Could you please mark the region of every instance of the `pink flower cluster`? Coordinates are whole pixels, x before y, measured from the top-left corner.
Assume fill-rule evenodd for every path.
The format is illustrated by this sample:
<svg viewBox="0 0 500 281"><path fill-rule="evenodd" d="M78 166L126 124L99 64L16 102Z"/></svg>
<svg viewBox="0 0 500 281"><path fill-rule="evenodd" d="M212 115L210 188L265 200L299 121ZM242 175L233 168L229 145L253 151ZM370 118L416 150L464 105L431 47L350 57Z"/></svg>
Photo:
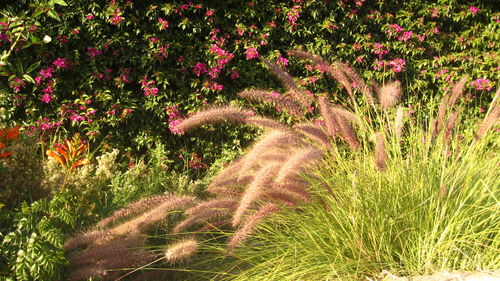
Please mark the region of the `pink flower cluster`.
<svg viewBox="0 0 500 281"><path fill-rule="evenodd" d="M22 80L16 77L17 78L13 78L10 82L9 80L9 87L16 93L20 92L23 87L25 86L25 82Z"/></svg>
<svg viewBox="0 0 500 281"><path fill-rule="evenodd" d="M159 92L158 88L153 86L154 84L155 86L156 82L157 81L151 80L148 81L148 77L146 76L144 76L142 80L140 82L142 86L143 91L145 96L157 96L158 90Z"/></svg>
<svg viewBox="0 0 500 281"><path fill-rule="evenodd" d="M385 67L389 67L393 72L398 73L404 70L406 63L405 59L400 58L396 58L389 61L377 60L374 63L374 67L373 65L374 70L384 69Z"/></svg>
<svg viewBox="0 0 500 281"><path fill-rule="evenodd" d="M245 53L246 55L247 60L250 59L257 58L259 57L259 53L258 52L254 47L250 46L251 47L248 47Z"/></svg>
<svg viewBox="0 0 500 281"><path fill-rule="evenodd" d="M203 86L203 87L213 91L222 91L224 86L214 81L204 81Z"/></svg>
<svg viewBox="0 0 500 281"><path fill-rule="evenodd" d="M290 30L293 30L297 25L298 27L297 21L300 17L301 5L296 5L292 7L292 8L287 14L287 21L290 26Z"/></svg>
<svg viewBox="0 0 500 281"><path fill-rule="evenodd" d="M191 159L187 162L189 168L196 169L203 169L207 168L207 166L206 164L202 162L202 158L196 153L194 153L191 155Z"/></svg>
<svg viewBox="0 0 500 281"><path fill-rule="evenodd" d="M178 105L171 105L173 106L168 106L166 107L166 111L168 115L168 126L171 133L179 135L183 135L184 131L177 129L176 127L182 120L182 118L178 109Z"/></svg>
<svg viewBox="0 0 500 281"><path fill-rule="evenodd" d="M389 50L382 44L378 43L374 43L373 49L373 53L378 55L379 59L382 59L384 55L388 54L389 52Z"/></svg>
<svg viewBox="0 0 500 281"><path fill-rule="evenodd" d="M468 10L474 15L480 11L480 8L474 6L470 6Z"/></svg>
<svg viewBox="0 0 500 281"><path fill-rule="evenodd" d="M161 19L163 18L158 18L158 22L160 25L160 30L166 30L169 26L169 21L167 20Z"/></svg>
<svg viewBox="0 0 500 281"><path fill-rule="evenodd" d="M59 68L59 69L63 69L69 67L69 61L67 59L63 58L57 58L52 64Z"/></svg>
<svg viewBox="0 0 500 281"><path fill-rule="evenodd" d="M488 79L478 78L472 82L471 85L471 86L476 88L475 89L480 91L482 90L491 91L492 87L492 81Z"/></svg>
<svg viewBox="0 0 500 281"><path fill-rule="evenodd" d="M88 47L87 50L90 57L91 58L93 59L98 56L102 54L102 51L101 50L90 47Z"/></svg>
<svg viewBox="0 0 500 281"><path fill-rule="evenodd" d="M199 62L194 66L193 71L194 74L199 77L202 74L208 72L207 67L208 66L204 63Z"/></svg>
<svg viewBox="0 0 500 281"><path fill-rule="evenodd" d="M121 23L124 19L125 18L121 16L122 12L120 8L118 8L114 11L113 15L107 20L113 25L117 25Z"/></svg>

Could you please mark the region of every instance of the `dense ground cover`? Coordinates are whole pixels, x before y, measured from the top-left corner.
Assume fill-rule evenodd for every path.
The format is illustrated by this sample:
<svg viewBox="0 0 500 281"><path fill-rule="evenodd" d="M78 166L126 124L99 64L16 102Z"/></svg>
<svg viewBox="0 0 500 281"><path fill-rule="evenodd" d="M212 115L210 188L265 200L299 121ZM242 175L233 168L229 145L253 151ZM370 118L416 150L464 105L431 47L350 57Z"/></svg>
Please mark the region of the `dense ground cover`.
<svg viewBox="0 0 500 281"><path fill-rule="evenodd" d="M488 108L499 82L498 46L500 14L492 2L385 1L378 3L359 1L215 1L208 3L185 1L50 1L6 1L0 9L0 114L4 129L0 131L0 239L0 277L12 280L49 280L90 275L113 279L115 271L102 271L111 268L137 267L150 258L159 260L147 266L162 270L140 270L126 278L172 278L287 279L365 278L387 270L401 275L431 273L443 270L480 270L498 267L498 175L498 132L490 129L498 117L498 102ZM214 189L219 171L259 135L289 127L317 143L333 145L319 149L324 158L317 169L309 171L306 185L294 191L297 198L273 189L263 197L245 193L245 186L256 188L250 181L263 170L246 163L247 179L240 174L238 190ZM87 247L87 256L79 254L67 239L92 234L103 248L138 258L130 264L111 263L92 243L80 243L77 248ZM233 225L204 230L202 223L231 216L234 211ZM192 113L204 107L225 103L234 106L205 115ZM226 197L224 212L203 209L218 196ZM326 110L331 102L350 111L341 117L331 117ZM226 119L243 122L243 126L207 124L199 131L192 126ZM256 234L241 246L242 238L268 214L279 212L257 227ZM294 149L283 155L267 155L277 165L290 156L303 157ZM351 121L359 140L339 135ZM309 51L335 63L330 68L321 60L290 49ZM372 163L380 154L379 144L384 142L387 160ZM190 222L199 222L203 233L196 239ZM101 219L124 207L122 214L105 223ZM187 214L169 208L184 201ZM334 133L330 123L337 118L343 129ZM387 84L388 100L375 85ZM126 206L143 197L149 204ZM148 216L129 216L149 208ZM226 251L228 239L232 255L219 255ZM90 259L99 267L84 268ZM309 157L316 161L317 151L311 149ZM115 241L133 248L116 248ZM489 123L478 123L487 113ZM273 119L257 119L261 113ZM242 104L250 111L237 111ZM360 77L348 65L360 70ZM299 256L307 261L297 265ZM367 88L374 97L367 99Z"/></svg>

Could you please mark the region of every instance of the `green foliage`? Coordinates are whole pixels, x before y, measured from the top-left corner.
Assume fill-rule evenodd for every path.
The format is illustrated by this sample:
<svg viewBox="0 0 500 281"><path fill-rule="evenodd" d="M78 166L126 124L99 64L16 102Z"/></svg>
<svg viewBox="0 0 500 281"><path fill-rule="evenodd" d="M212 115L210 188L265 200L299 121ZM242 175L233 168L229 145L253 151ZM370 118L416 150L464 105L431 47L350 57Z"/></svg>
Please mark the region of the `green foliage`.
<svg viewBox="0 0 500 281"><path fill-rule="evenodd" d="M78 214L70 214L68 209L64 208L64 204L55 204L46 200L40 200L30 205L23 204L21 211L16 213L13 226L14 230L1 236L2 240L0 253L8 266L7 272L10 277L6 280L60 280L63 266L67 263L64 257L62 246L65 239L63 229L69 227L73 222L71 218Z"/></svg>
<svg viewBox="0 0 500 281"><path fill-rule="evenodd" d="M39 148L36 136L31 136L21 133L17 141L7 146L7 148L12 154L6 159L0 160L0 201L7 207L11 208L18 207L24 201L33 202L47 195L50 191L43 186L43 166L40 157Z"/></svg>
<svg viewBox="0 0 500 281"><path fill-rule="evenodd" d="M213 1L206 3L175 1L167 3L152 0L135 2L102 1L38 1L29 4L25 1L7 1L0 27L3 38L0 49L10 53L0 71L4 77L0 81L2 120L33 126L47 135L63 127L71 133L82 132L93 141L102 141L123 151L131 150L144 152L149 142L162 141L172 153L183 147L202 156L206 163L212 163L223 148L239 148L234 140L251 138L251 132L241 128L233 128L225 133L201 131L195 136L177 137L170 131L180 117L207 104L225 102L234 98L236 92L251 86L262 88L278 87L277 83L257 64L245 58L247 47L255 47L260 54L270 54L272 60L286 64L283 51L301 47L329 59L339 59L358 68L368 69L364 77L378 81L398 78L405 84L409 100L426 99L452 84L462 72L470 73L472 80L483 79L467 86L472 101L478 95L488 95L498 79L497 61L499 15L492 3L481 1L470 2L466 5L456 1L439 2L431 1L384 1L380 2L358 1L308 1L304 2L262 1ZM318 71L296 66L289 69L312 92L336 92L339 88L331 80L321 78ZM170 110L165 106L176 106L178 111ZM195 71L197 64L204 66Z"/></svg>

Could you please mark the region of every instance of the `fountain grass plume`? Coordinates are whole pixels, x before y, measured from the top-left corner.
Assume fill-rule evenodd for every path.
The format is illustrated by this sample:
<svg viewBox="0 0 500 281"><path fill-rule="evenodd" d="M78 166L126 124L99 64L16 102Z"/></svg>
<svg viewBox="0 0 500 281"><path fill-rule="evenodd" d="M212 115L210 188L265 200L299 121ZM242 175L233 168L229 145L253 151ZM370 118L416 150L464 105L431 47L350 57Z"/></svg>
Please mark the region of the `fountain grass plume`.
<svg viewBox="0 0 500 281"><path fill-rule="evenodd" d="M318 68L322 71L326 71L331 76L346 89L351 99L354 101L354 96L351 83L343 71L336 66L332 65L331 63L324 59L311 53L299 50L291 50L287 51L289 55L297 57L302 59L309 60L316 64Z"/></svg>
<svg viewBox="0 0 500 281"><path fill-rule="evenodd" d="M376 132L375 135L375 166L378 171L382 171L386 170L388 157L385 145L384 134L381 132Z"/></svg>
<svg viewBox="0 0 500 281"><path fill-rule="evenodd" d="M297 197L306 202L311 201L311 195L309 191L308 190L308 184L304 182L293 181L289 181L283 184L276 184L273 188L277 190L283 190L291 194L296 197Z"/></svg>
<svg viewBox="0 0 500 281"><path fill-rule="evenodd" d="M333 111L333 115L338 125L339 125L343 140L347 143L352 150L356 150L360 147L360 143L353 127L347 119L343 116L337 112Z"/></svg>
<svg viewBox="0 0 500 281"><path fill-rule="evenodd" d="M140 233L150 226L164 219L168 212L186 209L195 204L196 200L193 196L173 196L172 197L151 210L135 218L121 224L111 229L112 234L136 234Z"/></svg>
<svg viewBox="0 0 500 281"><path fill-rule="evenodd" d="M331 145L331 143L329 139L327 134L322 130L318 128L311 124L305 123L299 123L301 124L296 124L292 127L313 142L319 142L323 148L328 149Z"/></svg>
<svg viewBox="0 0 500 281"><path fill-rule="evenodd" d="M323 156L323 152L315 148L307 148L298 150L283 164L279 170L275 179L276 183L281 185L294 178L297 174L301 172L310 164L318 160Z"/></svg>
<svg viewBox="0 0 500 281"><path fill-rule="evenodd" d="M442 129L445 122L448 105L449 96L443 95L440 102L436 118L431 129L432 131L432 139L435 139L436 136L439 135Z"/></svg>
<svg viewBox="0 0 500 281"><path fill-rule="evenodd" d="M373 106L374 104L373 91L370 86L368 86L358 73L350 66L349 65L344 63L338 62L339 66L340 69L343 70L346 75L355 83L357 88L359 88L363 95L369 105Z"/></svg>
<svg viewBox="0 0 500 281"><path fill-rule="evenodd" d="M306 94L304 90L299 88L292 77L284 71L277 65L270 62L266 59L260 56L261 61L268 67L270 72L276 76L282 83L288 89L297 96L298 101L303 108L309 108L311 102Z"/></svg>
<svg viewBox="0 0 500 281"><path fill-rule="evenodd" d="M165 259L171 263L183 263L189 260L192 256L198 249L199 246L197 241L193 238L183 240L179 241L171 245L165 252Z"/></svg>
<svg viewBox="0 0 500 281"><path fill-rule="evenodd" d="M206 191L213 194L221 196L226 196L239 197L243 194L243 190L241 189L236 188L232 187L223 187L215 186L211 186L207 188Z"/></svg>
<svg viewBox="0 0 500 281"><path fill-rule="evenodd" d="M238 203L238 201L234 199L230 198L218 198L203 202L202 202L195 206L189 209L184 212L188 215L193 216L206 211L208 210L217 209L229 209L231 210L236 209L235 208Z"/></svg>
<svg viewBox="0 0 500 281"><path fill-rule="evenodd" d="M449 107L453 107L461 96L463 95L464 89L466 84L469 77L469 75L464 75L459 81L452 89L451 91L451 95L448 102L449 106Z"/></svg>
<svg viewBox="0 0 500 281"><path fill-rule="evenodd" d="M460 114L461 112L461 108L458 108L458 109L451 113L446 125L445 130L444 136L443 137L443 141L444 145L449 145L453 136L454 131Z"/></svg>
<svg viewBox="0 0 500 281"><path fill-rule="evenodd" d="M171 233L176 234L200 222L206 223L214 219L219 220L222 218L231 214L231 211L235 210L237 204L233 204L235 205L227 208L218 208L206 209L205 211L194 214L189 216L180 222L172 229Z"/></svg>
<svg viewBox="0 0 500 281"><path fill-rule="evenodd" d="M378 96L378 100L381 106L381 108L385 110L394 106L400 101L402 97L402 93L401 82L397 80L396 81L387 83L377 92Z"/></svg>
<svg viewBox="0 0 500 281"><path fill-rule="evenodd" d="M253 213L238 229L231 238L228 244L227 252L231 252L237 246L242 243L242 242L253 230L263 219L279 211L279 209L275 204L269 203L260 208L257 212Z"/></svg>
<svg viewBox="0 0 500 281"><path fill-rule="evenodd" d="M238 206L233 216L232 223L234 227L239 226L241 222L246 211L250 208L252 203L259 197L266 187L270 188L272 186L271 182L278 171L280 166L279 164L271 164L261 168L256 174L255 178L245 191L241 198Z"/></svg>
<svg viewBox="0 0 500 281"><path fill-rule="evenodd" d="M239 186L246 185L250 183L253 179L253 175L242 175L241 177L237 176L230 178L227 179L223 181L220 181L216 183L211 183L209 187L205 190L209 191L215 189L225 188Z"/></svg>
<svg viewBox="0 0 500 281"><path fill-rule="evenodd" d="M401 106L400 105L397 109L394 124L394 132L397 140L400 142L402 137L404 122L404 108Z"/></svg>
<svg viewBox="0 0 500 281"><path fill-rule="evenodd" d="M67 241L65 243L63 247L64 251L69 251L75 248L83 246L86 246L95 242L96 241L101 241L105 240L110 239L113 237L113 233L111 231L105 230L94 230L96 231L85 232L87 233L82 233L71 238Z"/></svg>
<svg viewBox="0 0 500 281"><path fill-rule="evenodd" d="M476 134L476 139L481 139L485 136L489 129L496 125L499 119L500 111L500 87L499 87L491 103L486 115L483 120Z"/></svg>
<svg viewBox="0 0 500 281"><path fill-rule="evenodd" d="M145 236L131 235L125 235L127 236L118 237L104 244L96 245L95 244L90 247L83 252L76 255L71 256L67 257L71 267L76 267L85 264L92 264L99 263L103 260L108 259L114 259L118 257L123 257L133 253L134 251L131 247L140 245L145 243L147 239Z"/></svg>
<svg viewBox="0 0 500 281"><path fill-rule="evenodd" d="M340 127L337 121L333 115L332 112L332 107L330 103L326 97L322 96L321 95L318 99L319 110L321 115L323 118L326 128L326 134L329 136L335 136L339 131L340 133Z"/></svg>
<svg viewBox="0 0 500 281"><path fill-rule="evenodd" d="M286 192L286 190L271 189L262 193L259 198L260 200L265 201L274 201L278 203L282 204L288 207L293 207L297 206L298 200L296 199L299 199L289 192Z"/></svg>
<svg viewBox="0 0 500 281"><path fill-rule="evenodd" d="M251 113L231 106L219 106L199 111L187 118L177 125L176 124L176 129L185 132L196 128L202 125L212 124L222 122L243 123L246 118L251 116Z"/></svg>
<svg viewBox="0 0 500 281"><path fill-rule="evenodd" d="M149 209L157 205L166 200L170 199L171 195L160 195L156 196L145 198L131 204L121 209L116 211L110 216L98 222L97 226L102 228L114 222L119 219L130 215L135 213Z"/></svg>
<svg viewBox="0 0 500 281"><path fill-rule="evenodd" d="M273 119L264 117L249 117L244 120L245 124L257 126L262 127L268 129L286 132L291 132L291 127L287 125Z"/></svg>
<svg viewBox="0 0 500 281"><path fill-rule="evenodd" d="M239 172L239 177L242 177L248 175L244 173L249 171L253 166L261 160L262 156L270 151L274 151L278 148L285 147L292 145L299 140L296 136L290 133L281 131L274 131L265 135L253 145L242 160L241 164L241 168Z"/></svg>
<svg viewBox="0 0 500 281"><path fill-rule="evenodd" d="M246 90L237 94L239 96L248 100L253 101L268 102L272 104L281 109L286 109L288 112L296 117L303 117L304 108L298 103L289 98L274 94L273 92L264 90Z"/></svg>

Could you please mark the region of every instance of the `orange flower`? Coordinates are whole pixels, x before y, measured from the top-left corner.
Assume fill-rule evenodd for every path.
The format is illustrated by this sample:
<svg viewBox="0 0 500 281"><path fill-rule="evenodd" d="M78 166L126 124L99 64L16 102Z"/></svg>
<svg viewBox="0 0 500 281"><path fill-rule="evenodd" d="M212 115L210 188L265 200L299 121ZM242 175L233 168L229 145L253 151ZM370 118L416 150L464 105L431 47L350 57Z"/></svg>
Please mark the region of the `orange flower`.
<svg viewBox="0 0 500 281"><path fill-rule="evenodd" d="M19 127L15 126L17 127L12 128L8 128L0 129L0 149L4 148L7 144L18 139L19 133ZM7 158L13 153L8 151L6 152L1 152L0 154L0 158Z"/></svg>
<svg viewBox="0 0 500 281"><path fill-rule="evenodd" d="M49 158L53 158L63 166L72 170L80 166L90 164L90 161L86 158L82 158L85 151L89 146L85 144L80 140L78 135L71 140L66 140L64 144L60 145L53 150L47 150L46 154Z"/></svg>

